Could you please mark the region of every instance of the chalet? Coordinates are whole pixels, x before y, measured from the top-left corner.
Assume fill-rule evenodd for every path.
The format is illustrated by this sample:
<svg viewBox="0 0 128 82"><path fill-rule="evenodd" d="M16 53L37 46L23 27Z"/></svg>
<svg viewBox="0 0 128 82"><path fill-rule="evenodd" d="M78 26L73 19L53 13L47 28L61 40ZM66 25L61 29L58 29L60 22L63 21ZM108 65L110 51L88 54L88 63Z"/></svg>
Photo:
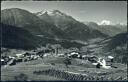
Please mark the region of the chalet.
<svg viewBox="0 0 128 82"><path fill-rule="evenodd" d="M88 56L86 55L82 55L82 59L87 60L88 58Z"/></svg>
<svg viewBox="0 0 128 82"><path fill-rule="evenodd" d="M102 67L102 68L109 69L112 67L110 65L109 67L106 63L105 59L101 58L99 58L99 61L98 59L97 64L98 62L97 67L98 65Z"/></svg>
<svg viewBox="0 0 128 82"><path fill-rule="evenodd" d="M88 61L92 62L93 63L97 63L98 59L96 56L90 56L89 58L88 56Z"/></svg>
<svg viewBox="0 0 128 82"><path fill-rule="evenodd" d="M9 56L10 59L14 59L16 57L12 56Z"/></svg>
<svg viewBox="0 0 128 82"><path fill-rule="evenodd" d="M64 57L66 55L62 54L58 54L59 57Z"/></svg>
<svg viewBox="0 0 128 82"><path fill-rule="evenodd" d="M50 53L46 53L42 56L44 57L48 57L46 56L52 55Z"/></svg>
<svg viewBox="0 0 128 82"><path fill-rule="evenodd" d="M79 57L79 53L75 51L72 52L68 54L67 53L68 57L73 58L78 58Z"/></svg>
<svg viewBox="0 0 128 82"><path fill-rule="evenodd" d="M19 58L24 57L24 55L22 54L17 54L15 55Z"/></svg>
<svg viewBox="0 0 128 82"><path fill-rule="evenodd" d="M17 64L19 62L23 62L23 59L21 58L17 58L16 60Z"/></svg>
<svg viewBox="0 0 128 82"><path fill-rule="evenodd" d="M108 59L110 59L110 62L113 62L114 57L112 56L108 56Z"/></svg>
<svg viewBox="0 0 128 82"><path fill-rule="evenodd" d="M34 60L39 58L39 56L37 55L31 55L31 59Z"/></svg>
<svg viewBox="0 0 128 82"><path fill-rule="evenodd" d="M27 52L22 55L26 56L24 57L29 56L32 54Z"/></svg>
<svg viewBox="0 0 128 82"><path fill-rule="evenodd" d="M8 62L8 65L13 66L11 65L16 65L16 59L12 59L12 60Z"/></svg>
<svg viewBox="0 0 128 82"><path fill-rule="evenodd" d="M5 65L5 60L3 59L1 59L1 65Z"/></svg>

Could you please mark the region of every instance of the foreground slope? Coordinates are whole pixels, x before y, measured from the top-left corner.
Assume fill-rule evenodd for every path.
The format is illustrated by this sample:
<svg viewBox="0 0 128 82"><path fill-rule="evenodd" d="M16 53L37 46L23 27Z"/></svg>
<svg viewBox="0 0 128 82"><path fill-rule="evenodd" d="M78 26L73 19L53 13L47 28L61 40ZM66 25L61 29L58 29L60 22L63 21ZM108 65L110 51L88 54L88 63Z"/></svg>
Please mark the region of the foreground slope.
<svg viewBox="0 0 128 82"><path fill-rule="evenodd" d="M117 69L113 68L111 69L107 69L107 70L102 68L100 69L95 68L94 65L92 68L90 63L86 63L86 65L80 64L79 65L75 64L69 65L69 66L68 70L63 62L63 60L64 58L51 57L47 57L42 60L43 59L34 60L30 62L23 62L18 64L14 66L8 66L4 67L3 65L1 68L1 77L2 81L13 81L18 79L14 78L18 76L20 81L26 80L29 81L40 81L45 80L43 81L56 80L73 80L70 78L76 77L75 80L76 81L80 80L83 73L85 76L84 82L85 81L90 80L94 81L97 80L103 81L110 80L127 80L127 69L126 65L121 64L117 63L113 64L118 66L118 68ZM46 71L48 70L51 69L50 72L51 73L44 73L41 71ZM22 78L21 79L20 74L24 74L24 76L22 77L26 76L27 78ZM77 62L76 59L71 60ZM37 73L39 74L34 73L35 71L40 73ZM52 63L55 63L55 65L50 64ZM66 76L64 73L61 72L66 72ZM87 76L92 76L90 77L86 77ZM54 71L55 69L56 71L56 72ZM88 68L87 66L88 64ZM82 61L81 62L82 64Z"/></svg>

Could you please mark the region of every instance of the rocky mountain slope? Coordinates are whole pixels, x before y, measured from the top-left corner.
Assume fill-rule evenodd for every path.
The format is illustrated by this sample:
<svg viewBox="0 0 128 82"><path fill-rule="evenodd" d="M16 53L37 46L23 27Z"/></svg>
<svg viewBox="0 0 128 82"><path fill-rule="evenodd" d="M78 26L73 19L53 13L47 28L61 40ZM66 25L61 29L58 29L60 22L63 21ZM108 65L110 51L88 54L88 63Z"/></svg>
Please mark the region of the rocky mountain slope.
<svg viewBox="0 0 128 82"><path fill-rule="evenodd" d="M1 43L1 47L13 48L20 49L32 49L38 47L39 45L36 37L34 37L31 33L26 30L9 25L1 24L0 25L1 25L0 29L1 33L0 40L2 44Z"/></svg>
<svg viewBox="0 0 128 82"><path fill-rule="evenodd" d="M16 8L12 8L10 9L6 9L1 11L1 22L4 24L11 25L22 28L29 31L30 32L35 35L42 35L47 37L60 38L67 38L64 32L57 28L56 27L55 25L47 23L47 22L42 20L35 15L31 13L26 10Z"/></svg>
<svg viewBox="0 0 128 82"><path fill-rule="evenodd" d="M1 11L1 22L4 24L11 25L22 28L29 31L31 33L35 35L41 35L41 36L53 38L58 39L63 39L74 40L78 40L87 41L88 39L97 38L105 38L108 36L95 29L91 29L86 25L78 21L72 17L65 14L58 10L54 10L49 13L50 12L44 11L46 12L38 12L35 14L32 13L26 10L21 9L17 8L12 8L10 9L5 9Z"/></svg>
<svg viewBox="0 0 128 82"><path fill-rule="evenodd" d="M105 49L107 52L111 52L109 54L114 56L116 61L120 63L127 63L128 62L128 58L127 60L128 56L127 53L128 55L127 47L128 33L121 33L111 38L111 40L107 42L107 46L106 44Z"/></svg>
<svg viewBox="0 0 128 82"><path fill-rule="evenodd" d="M46 46L48 44L59 44L63 47L65 48L76 47L80 47L85 45L75 42L68 40L70 41L66 40L59 40L59 41L52 38L42 37L31 34L30 32L26 30L15 26L3 24L1 22L0 26L1 25L0 29L1 35L0 37L1 47L13 49L20 49L27 50L36 49L38 47L42 46Z"/></svg>
<svg viewBox="0 0 128 82"><path fill-rule="evenodd" d="M89 27L81 22L78 21L72 17L58 10L54 10L52 11L45 11L37 12L36 14L39 18L55 25L56 25L56 27L61 29L62 30L67 34L73 39L77 40L81 40L85 41L89 39L96 38L101 37L99 38L104 38L108 36L106 35L103 33L102 33L99 31L98 30L89 28Z"/></svg>
<svg viewBox="0 0 128 82"><path fill-rule="evenodd" d="M110 55L114 57L115 62L122 63L127 63L128 61L127 59L128 55L127 57L128 52L127 51L127 42L128 36L127 38L128 34L128 33L121 33L112 37L107 38L101 41L90 44L84 47L83 46L83 51L86 51L86 49L91 53L87 53L87 54L99 56L101 57L102 56L106 56L106 57Z"/></svg>

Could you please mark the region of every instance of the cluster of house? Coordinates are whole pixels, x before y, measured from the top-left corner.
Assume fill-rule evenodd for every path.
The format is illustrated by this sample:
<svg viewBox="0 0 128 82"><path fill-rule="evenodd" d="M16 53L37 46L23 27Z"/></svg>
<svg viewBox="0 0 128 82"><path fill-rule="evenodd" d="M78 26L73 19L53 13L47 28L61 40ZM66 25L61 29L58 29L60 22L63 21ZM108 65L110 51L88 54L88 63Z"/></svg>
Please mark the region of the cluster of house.
<svg viewBox="0 0 128 82"><path fill-rule="evenodd" d="M40 49L36 49L38 50L33 50L30 52L26 52L18 54L15 54L15 56L1 56L1 65L14 65L19 62L25 62L38 59L39 58L47 57L48 56L52 54L53 54L53 50L47 49L42 49L44 50Z"/></svg>
<svg viewBox="0 0 128 82"><path fill-rule="evenodd" d="M39 58L47 57L48 56L52 54L51 52L53 51L49 49L42 49L44 50L40 49L36 49L38 50L33 50L29 52L24 52L19 54L15 54L15 56L1 56L1 65L14 65L19 62L25 62L38 59Z"/></svg>
<svg viewBox="0 0 128 82"><path fill-rule="evenodd" d="M25 62L38 59L40 57L37 55L34 54L36 53L31 53L25 52L23 53L17 54L14 56L1 56L1 65L15 65L17 63L21 62Z"/></svg>
<svg viewBox="0 0 128 82"><path fill-rule="evenodd" d="M1 65L8 65L6 64L10 65L14 65L19 62L25 62L38 59L38 58L42 58L46 57L50 55L53 55L50 50L37 50L39 51L26 52L18 54L17 54L14 56L2 56L1 59ZM55 56L61 57L65 57L66 56L70 58L76 58L90 61L94 66L95 64L97 68L98 68L102 67L107 69L111 68L110 64L109 66L107 66L106 61L104 58L97 57L94 55L82 55L80 52L76 51L70 51L72 52L64 53L59 54L59 53L56 55ZM108 55L108 59L112 62L113 62L113 58L115 57L109 56Z"/></svg>
<svg viewBox="0 0 128 82"><path fill-rule="evenodd" d="M82 55L79 53L75 51L72 52L67 54L68 57L71 58L75 58L87 60L91 62L93 66L94 64L96 67L97 68L102 68L100 67L107 69L112 68L110 67L115 67L113 66L112 65L114 57L112 56L108 56L106 60L105 59L101 57L97 57L94 55Z"/></svg>
<svg viewBox="0 0 128 82"><path fill-rule="evenodd" d="M36 49L38 50L33 50L29 52L19 53L21 54L15 54L15 56L1 56L1 65L14 65L19 62L25 62L38 59L39 58L43 58L48 56L53 55L54 51L53 53L53 50L47 49Z"/></svg>

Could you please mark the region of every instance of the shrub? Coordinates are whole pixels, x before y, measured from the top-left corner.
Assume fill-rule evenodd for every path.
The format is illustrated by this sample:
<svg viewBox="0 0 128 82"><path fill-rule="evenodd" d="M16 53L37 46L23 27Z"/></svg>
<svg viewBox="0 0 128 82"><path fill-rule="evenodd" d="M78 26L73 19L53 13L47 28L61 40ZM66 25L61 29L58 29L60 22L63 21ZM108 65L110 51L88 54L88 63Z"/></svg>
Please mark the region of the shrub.
<svg viewBox="0 0 128 82"><path fill-rule="evenodd" d="M16 76L14 76L15 80L18 81L27 81L28 80L28 76L25 74L22 73Z"/></svg>

